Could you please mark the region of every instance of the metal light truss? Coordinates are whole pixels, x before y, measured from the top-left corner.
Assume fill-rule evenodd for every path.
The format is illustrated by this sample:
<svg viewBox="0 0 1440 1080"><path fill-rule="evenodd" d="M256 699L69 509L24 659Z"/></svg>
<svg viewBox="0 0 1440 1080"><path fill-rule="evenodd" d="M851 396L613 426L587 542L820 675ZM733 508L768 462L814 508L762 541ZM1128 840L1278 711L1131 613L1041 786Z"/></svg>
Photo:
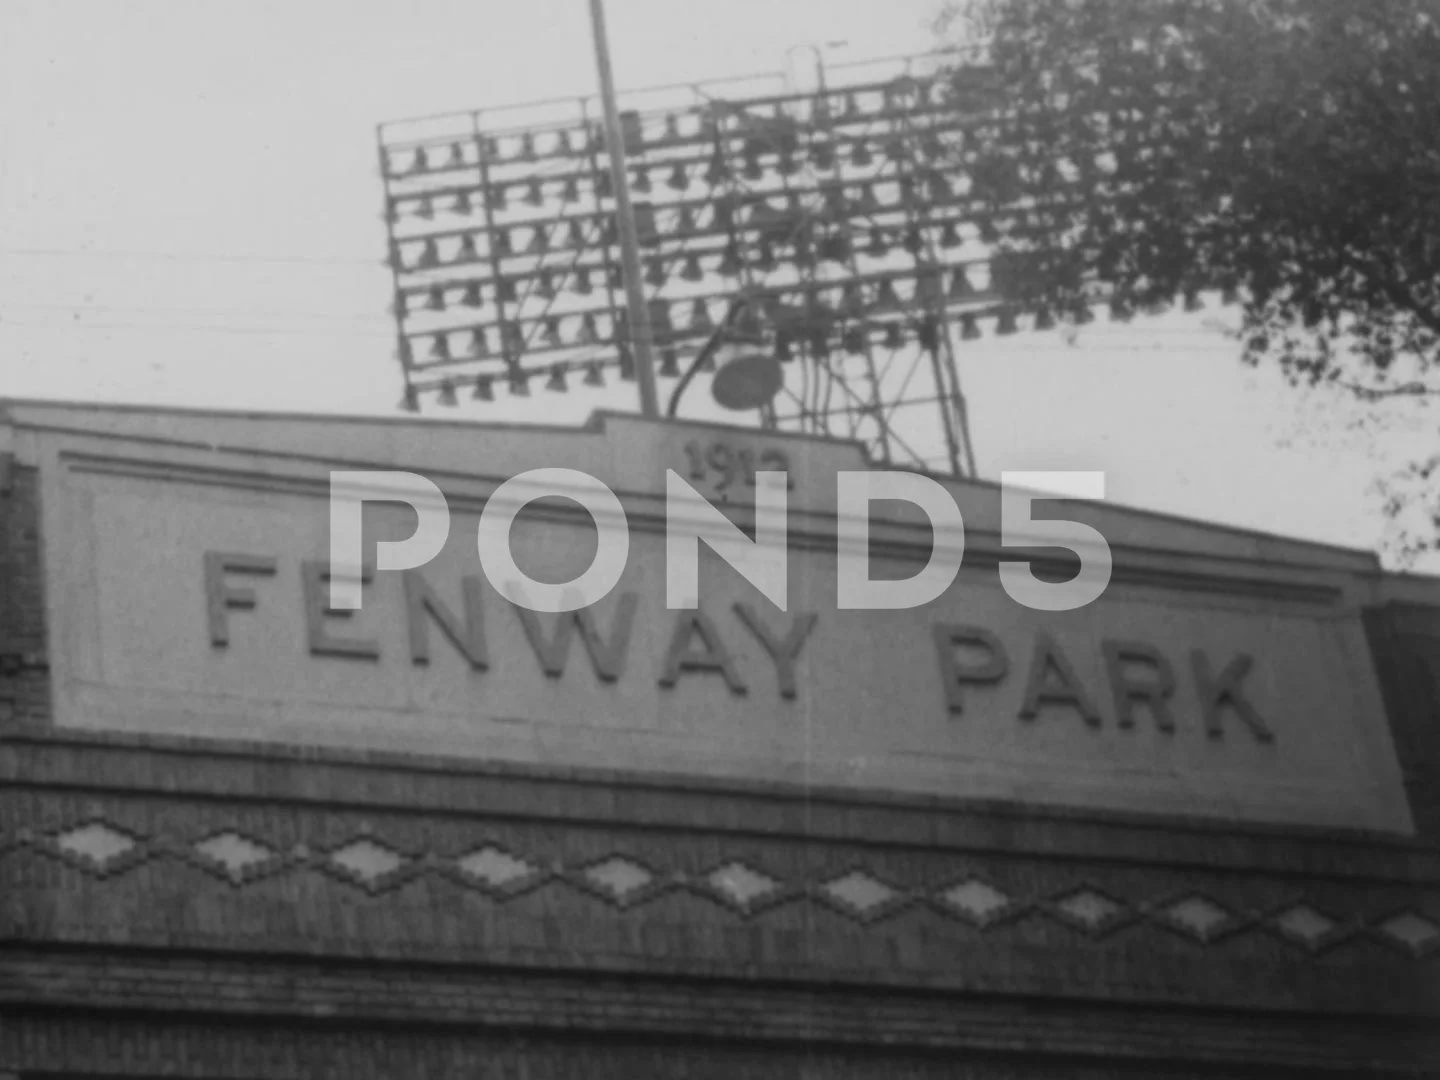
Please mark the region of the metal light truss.
<svg viewBox="0 0 1440 1080"><path fill-rule="evenodd" d="M818 92L794 93L770 84L727 98L716 84L673 92L662 105L624 113L625 141L663 396L686 367L739 291L757 298L758 329L786 363L786 387L759 419L767 427L861 439L877 462L963 474L974 472L951 339L978 338L985 322L1002 334L1016 330L1016 312L990 289L983 221L977 222L963 168L967 119L990 108L983 69L919 77L907 61L899 69ZM479 400L602 383L610 376L633 377L609 171L595 102L542 102L521 125L476 112L380 127L379 141L405 405L416 410L425 394L452 405L462 391ZM944 449L928 452L913 442L921 429L942 434Z"/></svg>

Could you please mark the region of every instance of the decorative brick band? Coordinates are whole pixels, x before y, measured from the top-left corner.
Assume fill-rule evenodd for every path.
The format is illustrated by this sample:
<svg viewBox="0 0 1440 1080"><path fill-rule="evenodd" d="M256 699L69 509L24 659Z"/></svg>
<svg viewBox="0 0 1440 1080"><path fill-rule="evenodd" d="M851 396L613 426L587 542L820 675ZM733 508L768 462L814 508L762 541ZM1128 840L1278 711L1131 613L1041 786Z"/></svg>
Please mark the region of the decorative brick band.
<svg viewBox="0 0 1440 1080"><path fill-rule="evenodd" d="M1100 938L1136 922L1161 927L1203 947L1249 932L1269 933L1315 956L1354 940L1372 939L1418 959L1440 955L1440 921L1413 907L1379 913L1334 914L1300 896L1268 911L1250 910L1196 890L1133 903L1083 880L1041 896L1013 896L982 876L970 874L936 888L914 888L882 878L862 865L812 879L785 881L742 859L722 859L700 875L668 872L619 852L579 865L543 864L495 843L481 842L457 855L402 850L364 829L325 851L299 844L287 850L234 829L212 832L195 841L160 835L145 838L97 817L41 835L24 832L0 839L0 858L23 849L41 853L98 878L120 875L154 859L179 859L241 889L258 880L302 869L319 870L345 886L376 896L426 875L443 877L502 902L549 883L562 882L617 908L629 909L677 889L708 898L745 919L787 903L820 903L863 924L878 922L916 905L925 905L981 930L1029 915L1042 915L1087 938Z"/></svg>

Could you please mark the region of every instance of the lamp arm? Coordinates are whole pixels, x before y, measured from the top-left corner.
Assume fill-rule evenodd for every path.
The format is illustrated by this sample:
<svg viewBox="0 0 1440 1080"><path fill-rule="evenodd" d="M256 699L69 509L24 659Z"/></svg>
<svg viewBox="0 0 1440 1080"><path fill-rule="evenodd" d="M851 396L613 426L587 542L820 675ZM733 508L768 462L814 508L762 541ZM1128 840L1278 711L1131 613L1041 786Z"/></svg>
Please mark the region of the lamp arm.
<svg viewBox="0 0 1440 1080"><path fill-rule="evenodd" d="M674 418L677 413L679 401L683 393L703 364L711 357L718 347L724 333L733 323L745 304L745 300L738 299L732 301L724 317L704 343L680 378L670 398L667 409L667 418Z"/></svg>

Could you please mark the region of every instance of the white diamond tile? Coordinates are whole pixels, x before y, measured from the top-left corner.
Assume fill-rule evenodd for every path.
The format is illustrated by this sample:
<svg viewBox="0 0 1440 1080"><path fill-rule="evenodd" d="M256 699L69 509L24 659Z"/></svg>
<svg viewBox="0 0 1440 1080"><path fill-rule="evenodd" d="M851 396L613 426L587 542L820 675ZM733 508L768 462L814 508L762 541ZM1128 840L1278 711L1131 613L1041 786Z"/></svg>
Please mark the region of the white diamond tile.
<svg viewBox="0 0 1440 1080"><path fill-rule="evenodd" d="M1190 896L1177 901L1164 908L1163 913L1177 926L1202 940L1207 939L1231 919L1231 915L1226 909L1202 896Z"/></svg>
<svg viewBox="0 0 1440 1080"><path fill-rule="evenodd" d="M1428 919L1411 912L1405 912L1391 917L1382 922L1378 928L1381 932L1398 942L1417 952L1424 950L1440 941L1440 927Z"/></svg>
<svg viewBox="0 0 1440 1080"><path fill-rule="evenodd" d="M368 883L372 883L400 868L405 862L404 858L388 848L369 839L362 839L346 845L330 854L331 861Z"/></svg>
<svg viewBox="0 0 1440 1080"><path fill-rule="evenodd" d="M128 835L101 822L95 822L60 833L55 838L56 844L67 853L81 857L101 868L128 852L136 846L134 840Z"/></svg>
<svg viewBox="0 0 1440 1080"><path fill-rule="evenodd" d="M633 861L616 856L589 867L584 871L585 877L593 884L618 899L623 901L649 884L653 876L646 868Z"/></svg>
<svg viewBox="0 0 1440 1080"><path fill-rule="evenodd" d="M854 871L826 883L821 886L829 895L861 913L867 913L887 903L897 895L890 886L860 871Z"/></svg>
<svg viewBox="0 0 1440 1080"><path fill-rule="evenodd" d="M1057 909L1071 919L1090 930L1096 929L1115 917L1122 910L1120 905L1098 892L1088 889L1081 889L1062 898L1056 904Z"/></svg>
<svg viewBox="0 0 1440 1080"><path fill-rule="evenodd" d="M1308 945L1313 945L1333 930L1336 924L1332 919L1308 905L1301 904L1290 908L1277 918L1276 923L1286 934Z"/></svg>
<svg viewBox="0 0 1440 1080"><path fill-rule="evenodd" d="M252 867L265 862L273 856L271 850L235 832L225 832L211 837L195 845L195 850L207 858L221 865L232 875L237 875Z"/></svg>
<svg viewBox="0 0 1440 1080"><path fill-rule="evenodd" d="M538 871L535 866L496 847L485 846L458 859L456 865L467 875L491 886L502 887L530 878Z"/></svg>
<svg viewBox="0 0 1440 1080"><path fill-rule="evenodd" d="M741 863L733 862L713 870L706 880L717 890L737 903L748 905L777 891L780 886L779 882Z"/></svg>
<svg viewBox="0 0 1440 1080"><path fill-rule="evenodd" d="M976 923L985 923L1010 905L1010 898L998 889L978 879L970 879L943 891L941 896L952 908Z"/></svg>

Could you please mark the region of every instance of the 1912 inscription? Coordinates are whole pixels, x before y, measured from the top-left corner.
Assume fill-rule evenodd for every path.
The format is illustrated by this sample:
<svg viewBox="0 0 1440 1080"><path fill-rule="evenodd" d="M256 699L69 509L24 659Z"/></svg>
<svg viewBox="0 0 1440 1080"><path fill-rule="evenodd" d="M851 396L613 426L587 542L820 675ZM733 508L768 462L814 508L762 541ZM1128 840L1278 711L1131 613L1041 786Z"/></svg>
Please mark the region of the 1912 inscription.
<svg viewBox="0 0 1440 1080"><path fill-rule="evenodd" d="M757 472L779 471L785 473L787 489L793 489L794 484L789 457L784 451L772 447L757 451L748 447L736 445L727 440L718 439L706 444L695 441L687 442L683 448L688 463L688 478L693 481L708 483L719 493L741 486L755 487Z"/></svg>

